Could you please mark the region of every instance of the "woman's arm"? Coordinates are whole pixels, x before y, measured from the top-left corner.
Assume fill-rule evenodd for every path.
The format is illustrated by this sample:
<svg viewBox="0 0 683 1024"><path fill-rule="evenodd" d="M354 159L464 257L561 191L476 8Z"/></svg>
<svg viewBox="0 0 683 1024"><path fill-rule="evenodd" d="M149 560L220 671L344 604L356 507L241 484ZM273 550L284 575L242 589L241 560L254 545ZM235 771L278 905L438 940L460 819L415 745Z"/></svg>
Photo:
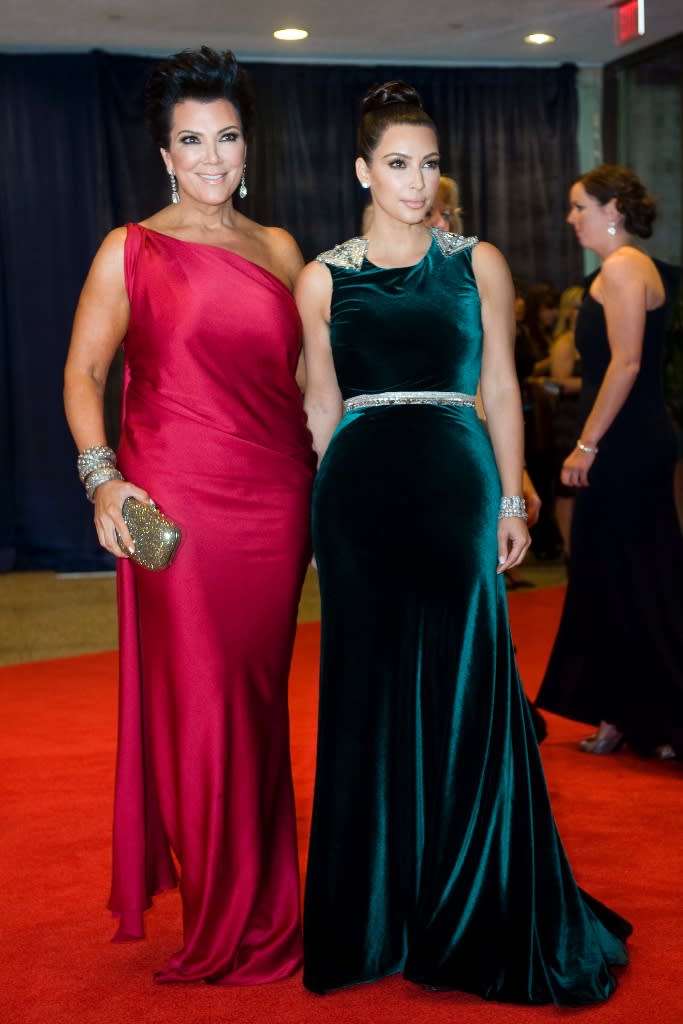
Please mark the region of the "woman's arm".
<svg viewBox="0 0 683 1024"><path fill-rule="evenodd" d="M533 371L532 376L536 377L539 376L547 376L550 372L551 360L551 356L547 356L542 359L535 362L533 366Z"/></svg>
<svg viewBox="0 0 683 1024"><path fill-rule="evenodd" d="M109 233L96 255L81 293L75 316L64 376L64 399L67 421L79 452L94 446L107 444L104 423L104 390L112 359L127 330L130 308L125 286L123 257L126 229L121 228ZM95 521L100 543L112 554L123 557L115 536L116 529L128 548L132 550L132 540L121 514L121 507L126 497L131 496L143 501L149 500L146 492L125 481L112 480L99 486L95 491Z"/></svg>
<svg viewBox="0 0 683 1024"><path fill-rule="evenodd" d="M528 518L527 523L529 529L537 523L540 513L542 502L525 466L524 465L522 476L522 486L521 495L525 501ZM475 407L479 418L488 432L488 427L481 397L481 388L479 384L475 396Z"/></svg>
<svg viewBox="0 0 683 1024"><path fill-rule="evenodd" d="M473 265L481 302L481 313L484 336L480 387L481 396L504 496L522 495L523 452L523 424L521 400L514 361L514 290L508 266L498 250L487 243L479 243L473 251ZM522 561L530 542L525 521L517 516L499 520L499 573L518 565Z"/></svg>
<svg viewBox="0 0 683 1024"><path fill-rule="evenodd" d="M589 471L595 459L599 443L623 406L639 373L647 307L647 281L643 272L642 255L635 250L625 249L617 251L605 260L599 275L599 298L603 306L611 355L609 364L594 403L581 432L580 443L595 451L586 451L576 448L565 461L562 472L562 482L569 486L587 486Z"/></svg>
<svg viewBox="0 0 683 1024"><path fill-rule="evenodd" d="M123 260L125 228L112 231L105 239L95 257L82 290L74 319L64 378L64 397L67 420L79 451L91 446L106 444L103 407L105 385L112 359L126 332L128 324L129 305L124 283Z"/></svg>
<svg viewBox="0 0 683 1024"><path fill-rule="evenodd" d="M336 376L330 343L329 326L332 283L329 270L322 263L312 262L305 267L298 279L295 294L303 325L306 378L304 405L313 439L313 444L320 463L334 431L342 416L343 404Z"/></svg>

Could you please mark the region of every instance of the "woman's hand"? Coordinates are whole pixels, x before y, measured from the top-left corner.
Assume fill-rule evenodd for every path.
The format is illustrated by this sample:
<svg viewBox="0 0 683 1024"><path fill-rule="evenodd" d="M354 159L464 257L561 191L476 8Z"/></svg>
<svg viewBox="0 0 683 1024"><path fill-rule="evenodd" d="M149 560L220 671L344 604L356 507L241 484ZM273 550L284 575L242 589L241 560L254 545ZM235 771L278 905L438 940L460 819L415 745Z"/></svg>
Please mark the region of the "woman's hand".
<svg viewBox="0 0 683 1024"><path fill-rule="evenodd" d="M498 522L498 564L497 573L501 574L521 564L530 545L530 535L525 521L518 517L503 517Z"/></svg>
<svg viewBox="0 0 683 1024"><path fill-rule="evenodd" d="M117 532L130 555L134 552L134 543L122 515L122 506L127 497L132 497L146 504L154 504L147 492L127 481L112 480L99 485L94 492L94 520L100 545L118 558L128 557L118 544Z"/></svg>
<svg viewBox="0 0 683 1024"><path fill-rule="evenodd" d="M576 487L584 487L589 486L588 474L593 464L596 454L595 452L585 452L576 447L564 462L561 472L561 481L565 486Z"/></svg>

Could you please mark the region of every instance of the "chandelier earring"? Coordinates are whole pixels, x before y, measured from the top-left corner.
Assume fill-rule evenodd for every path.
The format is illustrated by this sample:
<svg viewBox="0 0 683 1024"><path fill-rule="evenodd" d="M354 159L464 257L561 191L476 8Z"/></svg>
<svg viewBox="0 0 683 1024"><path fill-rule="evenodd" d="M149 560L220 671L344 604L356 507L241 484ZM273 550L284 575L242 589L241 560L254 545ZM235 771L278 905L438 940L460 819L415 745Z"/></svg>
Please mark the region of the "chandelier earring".
<svg viewBox="0 0 683 1024"><path fill-rule="evenodd" d="M617 232L616 222L611 220L607 228L607 233L611 236L615 236Z"/></svg>
<svg viewBox="0 0 683 1024"><path fill-rule="evenodd" d="M171 200L172 204L176 204L180 203L180 196L178 190L177 184L177 180L173 171L168 171L169 175L171 188Z"/></svg>
<svg viewBox="0 0 683 1024"><path fill-rule="evenodd" d="M246 162L243 167L243 171L239 188L239 196L242 200L247 196L248 192L246 181Z"/></svg>

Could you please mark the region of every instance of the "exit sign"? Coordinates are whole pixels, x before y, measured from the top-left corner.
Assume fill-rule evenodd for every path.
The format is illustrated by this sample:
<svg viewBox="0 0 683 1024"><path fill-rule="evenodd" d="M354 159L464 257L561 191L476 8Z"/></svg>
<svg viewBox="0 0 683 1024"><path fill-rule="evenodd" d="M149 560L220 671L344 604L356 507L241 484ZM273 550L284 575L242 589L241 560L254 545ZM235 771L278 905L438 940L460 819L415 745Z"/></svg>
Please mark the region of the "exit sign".
<svg viewBox="0 0 683 1024"><path fill-rule="evenodd" d="M618 45L624 44L645 34L645 0L623 0L625 1L616 5L615 14L615 38Z"/></svg>

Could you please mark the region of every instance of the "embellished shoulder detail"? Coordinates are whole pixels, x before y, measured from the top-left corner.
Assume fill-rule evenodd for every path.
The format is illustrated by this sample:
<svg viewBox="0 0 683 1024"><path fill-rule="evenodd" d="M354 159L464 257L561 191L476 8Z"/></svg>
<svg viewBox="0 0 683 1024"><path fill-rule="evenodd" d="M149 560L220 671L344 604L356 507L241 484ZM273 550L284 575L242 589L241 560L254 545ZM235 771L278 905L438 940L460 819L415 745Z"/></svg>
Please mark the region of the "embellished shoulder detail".
<svg viewBox="0 0 683 1024"><path fill-rule="evenodd" d="M477 236L465 236L451 232L447 232L437 228L432 228L432 233L438 244L443 255L447 257L453 255L477 244L479 240Z"/></svg>
<svg viewBox="0 0 683 1024"><path fill-rule="evenodd" d="M368 248L368 238L356 237L337 245L332 249L324 252L315 257L316 261L347 269L360 270Z"/></svg>

